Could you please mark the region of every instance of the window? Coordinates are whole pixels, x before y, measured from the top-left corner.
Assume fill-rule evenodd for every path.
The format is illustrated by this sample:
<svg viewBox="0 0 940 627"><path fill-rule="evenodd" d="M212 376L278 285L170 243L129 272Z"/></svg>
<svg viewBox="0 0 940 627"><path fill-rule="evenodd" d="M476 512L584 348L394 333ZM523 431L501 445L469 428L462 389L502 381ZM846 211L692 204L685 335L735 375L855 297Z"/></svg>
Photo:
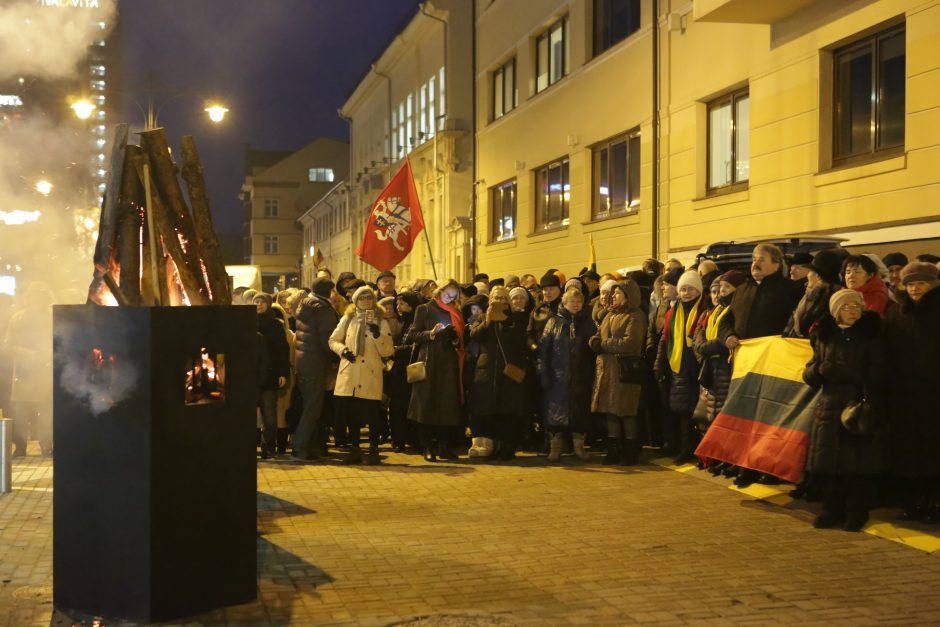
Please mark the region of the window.
<svg viewBox="0 0 940 627"><path fill-rule="evenodd" d="M406 132L404 120L405 120L405 105L404 101L399 104L398 119L398 140L396 153L399 160L406 154L406 137L405 132Z"/></svg>
<svg viewBox="0 0 940 627"><path fill-rule="evenodd" d="M542 91L562 78L568 73L569 67L568 17L565 16L536 38L536 65L537 71L536 92Z"/></svg>
<svg viewBox="0 0 940 627"><path fill-rule="evenodd" d="M445 121L444 117L446 112L446 101L445 78L445 71L444 67L439 68L438 89L439 114L440 118L438 124L438 130L443 130L443 128Z"/></svg>
<svg viewBox="0 0 940 627"><path fill-rule="evenodd" d="M493 73L493 120L498 119L513 109L517 106L517 94L515 74L516 59L514 57Z"/></svg>
<svg viewBox="0 0 940 627"><path fill-rule="evenodd" d="M745 89L724 96L708 104L707 110L708 122L707 187L709 192L715 192L723 188L746 183L749 178L749 91Z"/></svg>
<svg viewBox="0 0 940 627"><path fill-rule="evenodd" d="M834 148L833 159L842 161L868 158L884 150L903 146L905 125L905 26L901 25L835 51L833 55L834 67Z"/></svg>
<svg viewBox="0 0 940 627"><path fill-rule="evenodd" d="M308 180L311 182L334 182L334 173L332 168L310 168L308 174Z"/></svg>
<svg viewBox="0 0 940 627"><path fill-rule="evenodd" d="M263 203L264 211L264 218L274 218L278 217L278 199L264 199Z"/></svg>
<svg viewBox="0 0 940 627"><path fill-rule="evenodd" d="M490 198L492 210L492 218L491 241L497 241L507 240L515 237L517 199L517 185L515 180L511 180L491 188Z"/></svg>
<svg viewBox="0 0 940 627"><path fill-rule="evenodd" d="M429 82L429 88L428 92L429 102L428 108L429 130L428 139L433 138L436 129L437 123L435 107L436 77L431 75Z"/></svg>
<svg viewBox="0 0 940 627"><path fill-rule="evenodd" d="M638 30L640 26L640 0L594 0L594 54L597 55L601 53Z"/></svg>
<svg viewBox="0 0 940 627"><path fill-rule="evenodd" d="M412 148L416 145L413 121L413 100L414 102L413 94L408 94L406 101L406 123L407 127L406 136L406 152L410 153Z"/></svg>
<svg viewBox="0 0 940 627"><path fill-rule="evenodd" d="M639 207L640 199L640 130L634 130L595 147L593 151L593 206L592 219L600 219L626 213Z"/></svg>
<svg viewBox="0 0 940 627"><path fill-rule="evenodd" d="M269 255L278 254L278 235L264 235L264 254Z"/></svg>
<svg viewBox="0 0 940 627"><path fill-rule="evenodd" d="M568 215L570 195L569 166L569 159L565 158L542 167L536 170L536 230L547 230L569 225L569 215Z"/></svg>

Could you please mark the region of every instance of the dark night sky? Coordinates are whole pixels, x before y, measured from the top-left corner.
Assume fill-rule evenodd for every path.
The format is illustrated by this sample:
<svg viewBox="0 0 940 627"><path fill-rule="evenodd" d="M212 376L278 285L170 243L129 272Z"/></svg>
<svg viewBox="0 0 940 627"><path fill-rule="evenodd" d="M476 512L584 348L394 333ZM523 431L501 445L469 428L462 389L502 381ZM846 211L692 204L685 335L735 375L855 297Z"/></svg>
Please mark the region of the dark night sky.
<svg viewBox="0 0 940 627"><path fill-rule="evenodd" d="M244 143L263 149L296 150L322 135L348 140L348 124L338 117L336 111L400 27L418 8L417 0L266 0L262 1L204 0L120 0L123 56L123 90L146 106L149 75L160 125L166 127L175 153L180 135L194 134L203 160L217 232L226 240L240 234L242 217L238 193L244 175ZM216 126L207 120L199 94L214 95L224 100L231 110L223 124ZM134 125L142 124L142 115L134 103L124 97L120 117ZM173 96L183 91L191 95Z"/></svg>

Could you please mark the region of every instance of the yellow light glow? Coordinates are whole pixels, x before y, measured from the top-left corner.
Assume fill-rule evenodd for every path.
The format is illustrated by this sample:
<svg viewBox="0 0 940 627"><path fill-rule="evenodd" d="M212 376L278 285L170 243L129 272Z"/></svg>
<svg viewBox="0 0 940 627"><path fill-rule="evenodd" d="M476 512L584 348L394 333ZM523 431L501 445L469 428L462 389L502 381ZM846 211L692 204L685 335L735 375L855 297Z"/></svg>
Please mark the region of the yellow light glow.
<svg viewBox="0 0 940 627"><path fill-rule="evenodd" d="M223 106L216 104L208 106L205 110L209 115L210 121L217 123L221 122L224 118L229 109Z"/></svg>
<svg viewBox="0 0 940 627"><path fill-rule="evenodd" d="M76 116L80 119L88 119L97 107L95 104L88 100L85 99L74 102L71 106Z"/></svg>
<svg viewBox="0 0 940 627"><path fill-rule="evenodd" d="M51 192L54 186L48 180L42 179L35 184L35 190L44 196L48 196Z"/></svg>

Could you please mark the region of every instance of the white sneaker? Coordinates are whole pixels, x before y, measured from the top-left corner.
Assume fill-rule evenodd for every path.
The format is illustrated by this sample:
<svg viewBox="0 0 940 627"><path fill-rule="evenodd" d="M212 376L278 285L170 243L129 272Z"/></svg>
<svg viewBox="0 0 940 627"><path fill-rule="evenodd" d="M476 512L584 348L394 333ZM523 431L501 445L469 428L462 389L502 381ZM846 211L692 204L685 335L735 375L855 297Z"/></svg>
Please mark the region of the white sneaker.
<svg viewBox="0 0 940 627"><path fill-rule="evenodd" d="M472 440L472 445L468 451L468 457L473 458L481 456L482 447L481 446L481 441L484 438L476 438L475 436Z"/></svg>
<svg viewBox="0 0 940 627"><path fill-rule="evenodd" d="M489 438L479 438L480 442L480 450L477 457L486 458L491 456L494 450L494 441Z"/></svg>

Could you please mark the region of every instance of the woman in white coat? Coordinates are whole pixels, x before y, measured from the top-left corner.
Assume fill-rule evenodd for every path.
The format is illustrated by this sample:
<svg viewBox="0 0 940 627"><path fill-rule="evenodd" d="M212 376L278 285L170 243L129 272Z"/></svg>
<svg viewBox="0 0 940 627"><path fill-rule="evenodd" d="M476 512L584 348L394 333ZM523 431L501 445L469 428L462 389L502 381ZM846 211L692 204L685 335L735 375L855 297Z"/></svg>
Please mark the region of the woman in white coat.
<svg viewBox="0 0 940 627"><path fill-rule="evenodd" d="M375 295L369 287L363 286L355 291L351 304L341 318L329 341L330 347L341 359L334 394L338 412L345 417L351 437L350 455L344 462L352 464L364 461L360 449L359 434L363 423L369 426L370 448L364 463L373 464L379 463L378 446L380 433L379 422L383 384L383 360L393 355L394 347L390 329L381 311L377 309Z"/></svg>

